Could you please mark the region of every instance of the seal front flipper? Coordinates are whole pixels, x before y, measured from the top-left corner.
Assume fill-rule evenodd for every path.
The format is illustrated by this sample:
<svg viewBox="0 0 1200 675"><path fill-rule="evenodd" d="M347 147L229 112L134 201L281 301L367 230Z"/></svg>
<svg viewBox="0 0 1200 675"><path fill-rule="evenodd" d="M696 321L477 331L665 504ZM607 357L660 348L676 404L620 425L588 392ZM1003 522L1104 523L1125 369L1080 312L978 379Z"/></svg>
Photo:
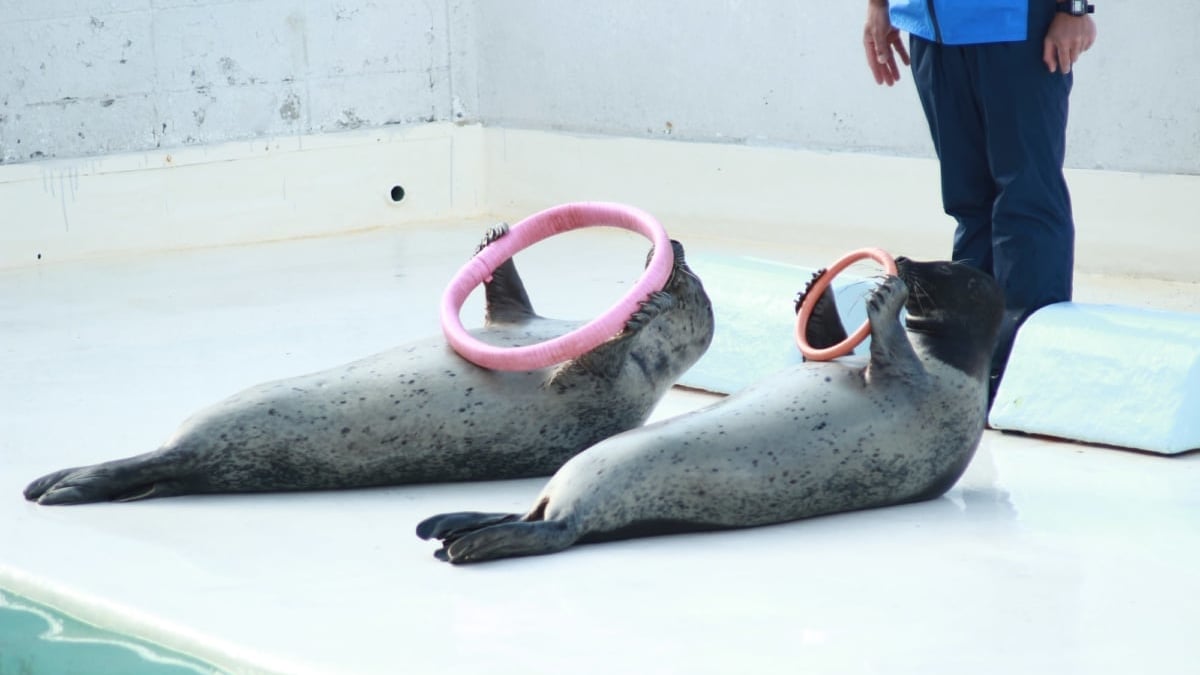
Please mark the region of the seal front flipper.
<svg viewBox="0 0 1200 675"><path fill-rule="evenodd" d="M651 294L627 321L624 328L620 334L562 367L552 378L552 383L561 385L575 377L590 378L598 375L603 377L614 378L618 376L628 360L632 359L647 375L653 381L657 381L651 369L658 369L661 364L648 362L637 354L631 353L631 348L634 343L634 336L647 327L656 317L672 308L676 299L669 293L660 291Z"/></svg>
<svg viewBox="0 0 1200 675"><path fill-rule="evenodd" d="M848 337L837 308L835 297L832 287L827 287L815 304L806 329L806 337L810 345L817 349L829 348L843 341ZM827 272L827 268L821 268L814 273L801 292L797 293L794 303L795 312L799 312L800 308L815 282Z"/></svg>
<svg viewBox="0 0 1200 675"><path fill-rule="evenodd" d="M909 292L906 283L897 276L887 276L868 296L866 306L871 332L870 357L868 372L893 374L913 382L923 377L925 369L900 321L900 310L904 308Z"/></svg>
<svg viewBox="0 0 1200 675"><path fill-rule="evenodd" d="M484 283L486 303L485 316L485 325L504 324L520 324L537 317L513 260L509 258L493 271L491 278ZM476 255L489 245L507 234L509 228L507 224L501 223L489 229L483 240L476 249Z"/></svg>

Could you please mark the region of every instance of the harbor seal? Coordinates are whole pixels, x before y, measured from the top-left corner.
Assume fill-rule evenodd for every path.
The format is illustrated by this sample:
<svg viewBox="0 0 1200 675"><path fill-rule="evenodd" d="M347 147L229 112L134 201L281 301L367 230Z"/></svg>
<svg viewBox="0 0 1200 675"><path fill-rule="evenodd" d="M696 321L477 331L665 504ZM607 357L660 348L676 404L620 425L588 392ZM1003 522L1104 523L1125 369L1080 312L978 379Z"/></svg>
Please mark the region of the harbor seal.
<svg viewBox="0 0 1200 675"><path fill-rule="evenodd" d="M897 259L898 276L888 276L870 293L866 304L872 339L867 363L840 361L799 363L709 407L616 435L572 458L551 479L525 515L467 512L436 515L417 525L417 536L442 541L436 557L456 564L556 552L573 544L678 532L758 526L822 515L937 498L956 482L973 455L984 429L988 367L1003 309L1002 291L990 276L961 264ZM816 347L827 347L846 337L831 292L825 291L809 328L809 340ZM900 309L907 308L907 329L901 325Z"/></svg>
<svg viewBox="0 0 1200 675"><path fill-rule="evenodd" d="M714 332L712 306L700 280L687 266L682 245L673 241L674 265L664 289L647 298L618 335L593 350L557 366L526 372L490 371L461 358L439 337L408 344L321 372L254 386L190 417L158 450L133 457L58 471L33 481L23 493L41 504L68 504L204 493L331 489L432 482L501 479L550 475L574 454L605 438L641 424L677 378L705 353ZM531 344L571 331L581 323L542 318L534 310L512 259L499 266L486 286L486 325L475 336L498 346ZM506 225L490 229L480 248L505 235Z"/></svg>

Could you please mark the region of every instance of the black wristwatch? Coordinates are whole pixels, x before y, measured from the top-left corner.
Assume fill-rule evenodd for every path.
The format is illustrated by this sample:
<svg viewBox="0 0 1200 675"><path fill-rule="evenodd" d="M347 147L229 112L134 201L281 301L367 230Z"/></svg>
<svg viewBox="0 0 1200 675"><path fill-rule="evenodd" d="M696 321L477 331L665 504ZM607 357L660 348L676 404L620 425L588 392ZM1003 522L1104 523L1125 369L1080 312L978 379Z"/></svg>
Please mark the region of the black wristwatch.
<svg viewBox="0 0 1200 675"><path fill-rule="evenodd" d="M1094 13L1095 9L1094 5L1088 3L1087 0L1066 0L1057 2L1057 11L1067 13L1073 16L1082 16Z"/></svg>

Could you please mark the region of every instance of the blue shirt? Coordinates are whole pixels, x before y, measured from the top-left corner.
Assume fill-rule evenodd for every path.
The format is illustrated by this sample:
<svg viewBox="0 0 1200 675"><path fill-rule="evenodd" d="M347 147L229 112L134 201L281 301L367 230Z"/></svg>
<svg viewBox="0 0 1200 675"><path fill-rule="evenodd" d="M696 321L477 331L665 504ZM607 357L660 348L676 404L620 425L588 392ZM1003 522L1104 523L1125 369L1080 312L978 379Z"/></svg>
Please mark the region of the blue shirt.
<svg viewBox="0 0 1200 675"><path fill-rule="evenodd" d="M1029 0L889 0L889 11L891 22L894 27L925 39L952 45L1021 41L1027 39Z"/></svg>

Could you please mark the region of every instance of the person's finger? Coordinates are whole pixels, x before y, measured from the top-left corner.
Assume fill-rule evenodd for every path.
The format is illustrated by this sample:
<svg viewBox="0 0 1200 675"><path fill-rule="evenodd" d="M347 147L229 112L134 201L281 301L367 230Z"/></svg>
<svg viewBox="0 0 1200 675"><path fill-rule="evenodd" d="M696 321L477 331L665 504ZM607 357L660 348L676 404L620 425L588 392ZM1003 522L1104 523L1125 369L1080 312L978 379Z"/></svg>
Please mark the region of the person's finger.
<svg viewBox="0 0 1200 675"><path fill-rule="evenodd" d="M899 79L899 71L895 61L890 52L884 55L884 63L882 64L885 74L885 83L889 86L893 86Z"/></svg>
<svg viewBox="0 0 1200 675"><path fill-rule="evenodd" d="M1043 61L1047 66L1050 73L1056 72L1057 66L1055 45L1049 40L1044 40Z"/></svg>
<svg viewBox="0 0 1200 675"><path fill-rule="evenodd" d="M900 67L893 61L891 65L892 71L891 70L892 78L892 85L901 80Z"/></svg>
<svg viewBox="0 0 1200 675"><path fill-rule="evenodd" d="M900 57L905 66L910 65L910 58L899 32L893 32L890 37L891 45L892 47Z"/></svg>
<svg viewBox="0 0 1200 675"><path fill-rule="evenodd" d="M892 86L897 78L895 75L896 69L891 53L887 46L886 37L877 35L869 30L864 39L864 43L868 62L877 83Z"/></svg>
<svg viewBox="0 0 1200 675"><path fill-rule="evenodd" d="M1059 45L1057 49L1058 60L1062 74L1069 74L1073 63L1073 59L1071 55L1070 48L1065 45Z"/></svg>
<svg viewBox="0 0 1200 675"><path fill-rule="evenodd" d="M868 65L877 84L884 84L884 76L877 58L877 53L872 40L869 36L864 36L864 46Z"/></svg>
<svg viewBox="0 0 1200 675"><path fill-rule="evenodd" d="M891 79L891 84L893 84L901 79L900 69L893 55L889 54L888 63L889 74Z"/></svg>

